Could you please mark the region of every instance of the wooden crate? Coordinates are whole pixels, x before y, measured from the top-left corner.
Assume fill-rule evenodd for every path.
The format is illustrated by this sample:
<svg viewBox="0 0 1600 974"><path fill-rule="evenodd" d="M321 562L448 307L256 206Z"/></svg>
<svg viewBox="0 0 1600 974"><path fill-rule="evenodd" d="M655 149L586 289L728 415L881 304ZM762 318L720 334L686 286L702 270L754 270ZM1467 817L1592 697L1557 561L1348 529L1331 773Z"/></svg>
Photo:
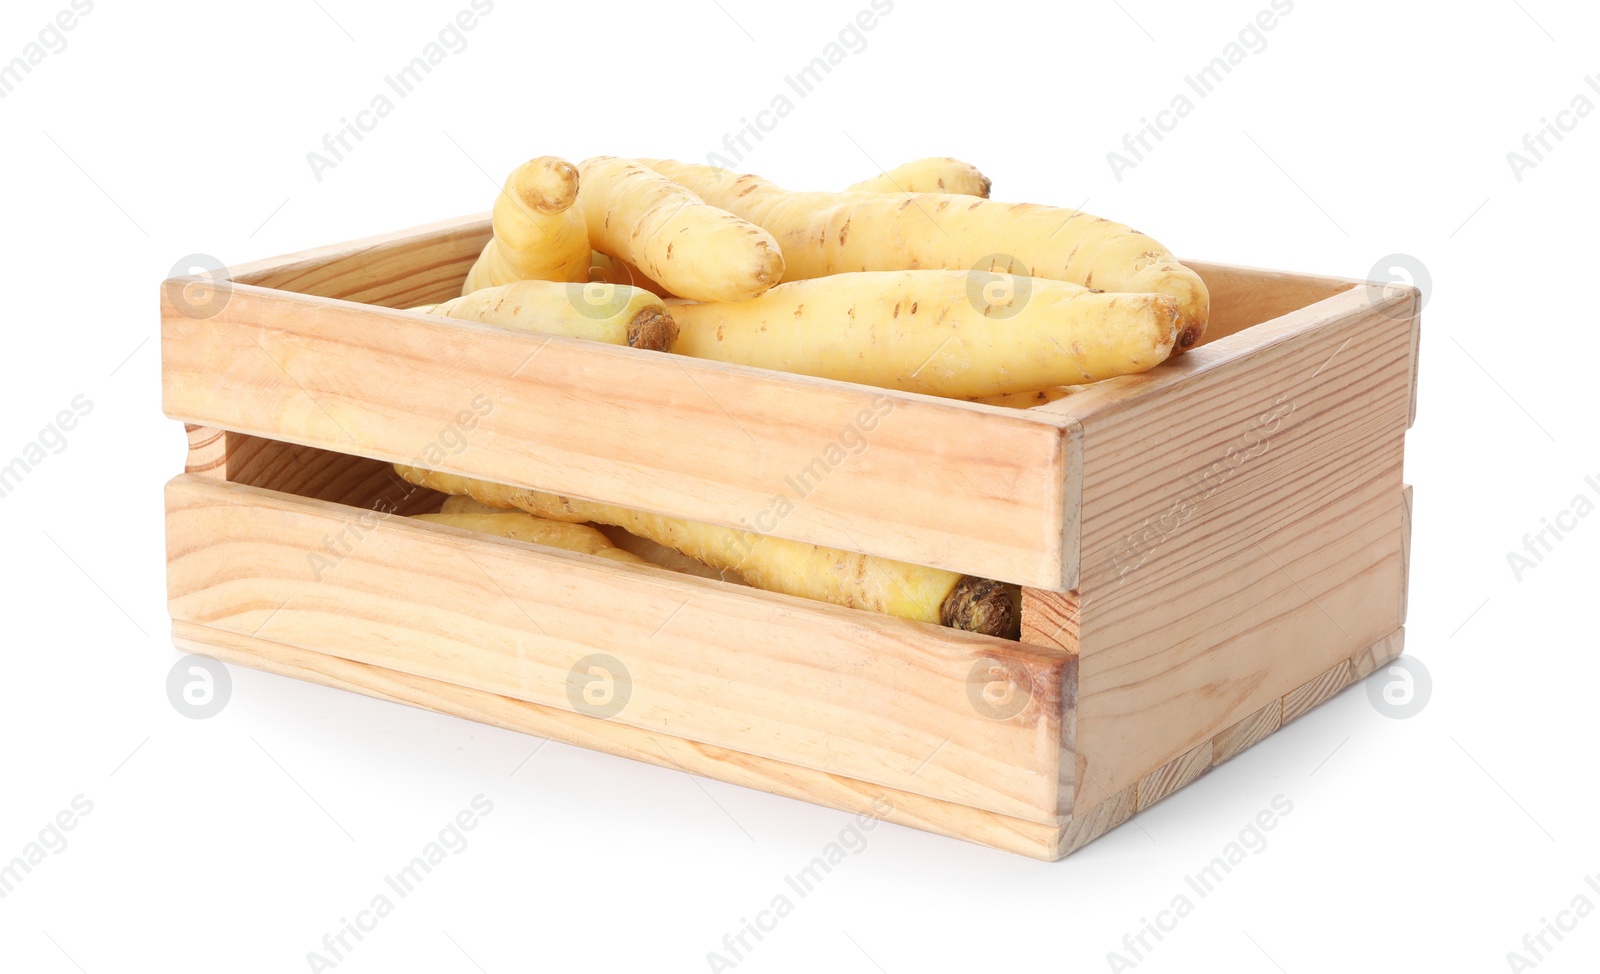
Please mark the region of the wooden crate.
<svg viewBox="0 0 1600 974"><path fill-rule="evenodd" d="M1402 481L1403 440L1414 413L1418 297L1414 289L1195 262L1213 293L1213 326L1204 344L1146 374L1113 379L1031 410L978 405L394 311L452 297L490 232L481 216L244 266L200 317L191 278L162 285L164 412L189 426L189 463L166 488L170 606L177 646L216 658L552 738L1047 859L1063 856L1232 757L1402 651L1410 495ZM1025 586L1021 642L968 634L652 567L635 567L400 517L436 508L441 497L395 478L393 460L1011 581ZM597 715L576 692L599 653L627 704Z"/></svg>

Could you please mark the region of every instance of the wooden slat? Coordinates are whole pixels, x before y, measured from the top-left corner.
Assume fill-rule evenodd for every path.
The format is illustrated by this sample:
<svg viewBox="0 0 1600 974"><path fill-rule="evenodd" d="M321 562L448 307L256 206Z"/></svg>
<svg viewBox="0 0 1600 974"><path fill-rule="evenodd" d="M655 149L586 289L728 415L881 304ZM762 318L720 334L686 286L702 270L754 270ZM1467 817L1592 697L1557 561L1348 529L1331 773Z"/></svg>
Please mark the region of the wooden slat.
<svg viewBox="0 0 1600 974"><path fill-rule="evenodd" d="M191 454L185 473L204 472L220 480L373 510L386 511L404 516L437 510L445 495L403 481L390 463L232 432L190 426L204 433L191 433Z"/></svg>
<svg viewBox="0 0 1600 974"><path fill-rule="evenodd" d="M651 568L642 568L318 501L185 475L167 485L169 603L172 617L552 707L572 709L567 676L582 658L600 652L619 660L630 676L632 697L615 721L1042 823L1059 822L1071 795L1073 759L1063 746L1064 687L1075 679L1072 654L837 607ZM972 704L970 678L995 668L1014 673L1026 701L1019 713L1000 720Z"/></svg>
<svg viewBox="0 0 1600 974"><path fill-rule="evenodd" d="M1211 298L1211 319L1201 345L1214 342L1250 327L1298 310L1353 288L1362 286L1362 281L1201 261L1185 261L1205 282Z"/></svg>
<svg viewBox="0 0 1600 974"><path fill-rule="evenodd" d="M1413 516L1412 509L1413 490L1411 485L1405 485L1402 495L1402 522L1401 541L1402 563L1402 584L1399 611L1399 624L1403 626L1406 621L1408 613L1410 567L1411 559L1412 521Z"/></svg>
<svg viewBox="0 0 1600 974"><path fill-rule="evenodd" d="M663 767L704 776L1041 859L1059 858L1059 827L1034 823L890 788L638 728L288 646L216 628L180 621L174 623L174 643L184 651L204 654L223 661L554 740Z"/></svg>
<svg viewBox="0 0 1600 974"><path fill-rule="evenodd" d="M487 214L478 214L229 268L230 279L235 283L398 308L409 308L440 302L459 295L464 278L493 231Z"/></svg>
<svg viewBox="0 0 1600 974"><path fill-rule="evenodd" d="M1416 418L1419 384L1422 297L1419 290L1409 289L1411 293L1410 323L1411 333L1411 388L1407 424L1408 429L1413 426Z"/></svg>
<svg viewBox="0 0 1600 974"><path fill-rule="evenodd" d="M1390 330L1414 339L1416 320L1407 316L1407 309L1416 307L1416 290L1391 285L1376 293L1365 287L1348 287L1325 298L1239 330L1225 330L1215 334L1208 330L1205 342L1191 351L1173 357L1148 372L1110 378L1079 388L1074 394L1025 411L1081 419L1116 408L1137 399L1188 385L1198 376L1219 369L1228 377L1253 364L1250 360L1286 342L1296 341L1311 332L1356 325L1357 320L1384 317ZM1408 385L1408 426L1411 389ZM1360 282L1327 281L1350 285Z"/></svg>
<svg viewBox="0 0 1600 974"><path fill-rule="evenodd" d="M173 418L329 450L431 467L1048 589L1071 588L1076 570L1078 522L1073 420L554 337L239 285L222 313L206 321L185 317L171 301L172 281L163 304L164 407Z"/></svg>
<svg viewBox="0 0 1600 974"><path fill-rule="evenodd" d="M261 638L179 620L174 623L174 642L182 650L209 655L231 664L242 665L692 773L1042 859L1058 859L1096 839L1205 774L1202 757L1214 768L1279 730L1281 699L1114 796L1055 826L1026 821L732 750L688 741L665 732L654 732L472 689L279 644ZM1403 647L1403 631L1396 631L1341 665L1356 673L1366 659L1369 672L1397 657Z"/></svg>
<svg viewBox="0 0 1600 974"><path fill-rule="evenodd" d="M1400 477L1409 395L1409 324L1357 288L1196 350L1168 366L1124 384L1118 379L1062 401L1084 426L1084 525L1079 593L1080 704L1075 748L1086 767L1075 806L1081 810L1103 801L1395 629L1402 587Z"/></svg>
<svg viewBox="0 0 1600 974"><path fill-rule="evenodd" d="M389 463L235 433L191 427L191 439L201 438L191 449L189 472L204 472L219 479L367 509L406 515L436 512L446 498L444 494L402 480ZM664 568L744 585L736 572L715 570L676 551L635 536L618 528L599 526L614 544Z"/></svg>

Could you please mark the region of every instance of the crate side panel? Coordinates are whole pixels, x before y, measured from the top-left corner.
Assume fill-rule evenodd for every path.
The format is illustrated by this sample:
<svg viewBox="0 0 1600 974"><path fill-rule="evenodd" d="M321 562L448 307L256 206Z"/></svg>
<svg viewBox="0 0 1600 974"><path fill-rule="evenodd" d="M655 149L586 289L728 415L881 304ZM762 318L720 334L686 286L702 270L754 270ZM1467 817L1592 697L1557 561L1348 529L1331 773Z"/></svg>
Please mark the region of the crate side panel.
<svg viewBox="0 0 1600 974"><path fill-rule="evenodd" d="M614 721L1037 821L1053 822L1062 814L1062 691L1074 658L1067 653L859 612L651 568L640 568L258 489L184 475L168 484L169 601L172 617L553 707L607 715ZM995 674L1014 674L1016 687L994 687Z"/></svg>
<svg viewBox="0 0 1600 974"><path fill-rule="evenodd" d="M1394 630L1402 596L1401 467L1409 400L1409 325L1352 291L1266 327L1271 341L1256 335L1251 353L1204 367L1085 417L1084 535L1080 593L1078 751L1086 766L1076 805L1080 810L1106 798Z"/></svg>

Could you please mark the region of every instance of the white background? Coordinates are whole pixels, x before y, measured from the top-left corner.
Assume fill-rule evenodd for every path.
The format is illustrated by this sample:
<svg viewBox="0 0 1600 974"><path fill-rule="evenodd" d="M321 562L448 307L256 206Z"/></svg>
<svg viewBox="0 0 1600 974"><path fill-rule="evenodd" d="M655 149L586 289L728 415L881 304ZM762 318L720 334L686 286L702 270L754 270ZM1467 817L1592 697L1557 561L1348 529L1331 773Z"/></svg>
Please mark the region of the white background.
<svg viewBox="0 0 1600 974"><path fill-rule="evenodd" d="M531 155L657 155L702 160L853 19L865 2L497 3L476 32L341 163L315 179L305 157L433 38L467 2L100 3L0 104L6 340L0 462L19 454L80 393L94 410L0 505L5 532L7 641L0 665L0 861L15 855L79 794L94 804L55 853L0 902L0 970L292 971L477 794L494 804L470 839L337 967L341 971L709 970L712 952L850 822L846 814L564 746L378 702L235 668L232 700L218 717L196 722L169 705L161 487L183 465L183 430L159 412L157 284L185 253L249 260L487 209L502 175ZM1298 0L1267 39L1143 161L1116 179L1106 156L1253 20L1266 1L938 5L899 0L855 52L739 163L797 189L842 186L919 155L958 155L994 177L996 198L1079 206L1133 224L1189 257L1366 278L1385 254L1413 254L1430 273L1418 417L1406 458L1417 501L1408 650L1432 671L1433 697L1416 718L1384 718L1360 685L1067 861L1049 865L896 826L882 826L736 968L742 971L1108 970L1108 957L1279 794L1294 804L1268 840L1136 967L1140 972L1502 971L1523 937L1571 905L1600 866L1593 784L1600 515L1589 518L1519 582L1506 557L1600 476L1594 404L1597 113L1517 180L1506 155L1589 86L1600 12L1578 2L1490 0L1455 4ZM0 62L18 55L66 1L11 0L0 13ZM1578 921L1537 970L1593 971L1600 960L1600 912Z"/></svg>

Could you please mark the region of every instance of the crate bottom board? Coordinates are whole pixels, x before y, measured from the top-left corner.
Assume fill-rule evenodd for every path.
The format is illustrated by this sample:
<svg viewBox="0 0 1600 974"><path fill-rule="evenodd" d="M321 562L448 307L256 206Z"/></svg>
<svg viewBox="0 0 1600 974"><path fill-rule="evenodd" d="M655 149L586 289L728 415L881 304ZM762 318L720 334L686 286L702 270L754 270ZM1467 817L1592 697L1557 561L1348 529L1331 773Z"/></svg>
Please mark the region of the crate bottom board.
<svg viewBox="0 0 1600 974"><path fill-rule="evenodd" d="M221 661L391 701L699 775L1044 860L1058 860L1127 821L1332 697L1402 654L1405 639L1402 628L1243 719L1104 802L1059 826L1040 824L726 749L332 656L195 623L173 621L173 641L179 649L216 658Z"/></svg>

